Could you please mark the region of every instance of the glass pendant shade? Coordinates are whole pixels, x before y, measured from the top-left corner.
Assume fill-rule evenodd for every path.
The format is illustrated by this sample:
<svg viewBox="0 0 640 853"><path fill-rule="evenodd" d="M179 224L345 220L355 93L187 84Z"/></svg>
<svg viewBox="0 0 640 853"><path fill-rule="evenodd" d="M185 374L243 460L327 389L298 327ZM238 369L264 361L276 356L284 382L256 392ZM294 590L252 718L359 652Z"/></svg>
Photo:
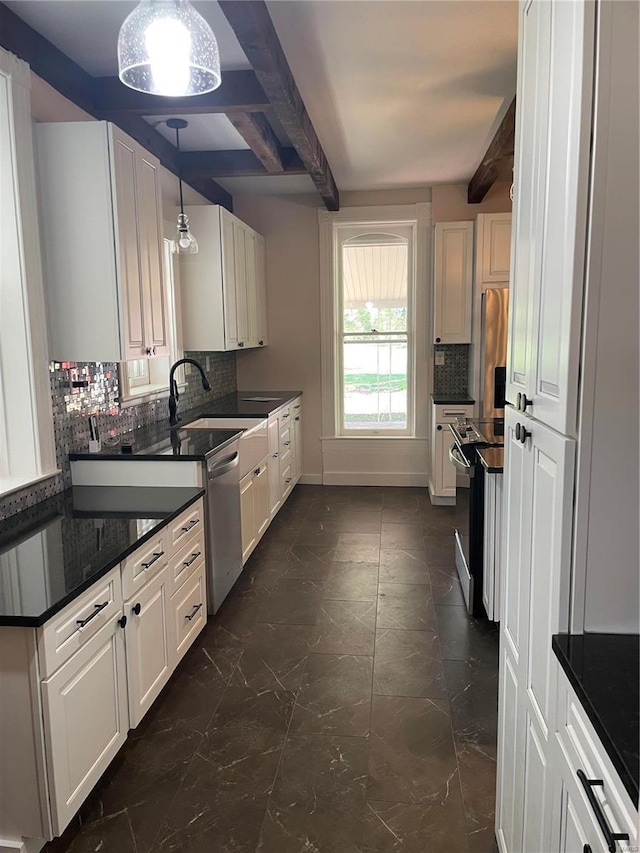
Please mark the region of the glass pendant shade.
<svg viewBox="0 0 640 853"><path fill-rule="evenodd" d="M143 92L162 96L175 97L192 96L207 93L217 88L221 82L220 59L216 39L209 25L187 0L142 0L125 20L120 30L117 47L120 79L128 87Z"/></svg>
<svg viewBox="0 0 640 853"><path fill-rule="evenodd" d="M187 215L182 212L178 214L177 235L176 233L175 248L179 254L194 254L198 253L198 244L196 239L190 231Z"/></svg>

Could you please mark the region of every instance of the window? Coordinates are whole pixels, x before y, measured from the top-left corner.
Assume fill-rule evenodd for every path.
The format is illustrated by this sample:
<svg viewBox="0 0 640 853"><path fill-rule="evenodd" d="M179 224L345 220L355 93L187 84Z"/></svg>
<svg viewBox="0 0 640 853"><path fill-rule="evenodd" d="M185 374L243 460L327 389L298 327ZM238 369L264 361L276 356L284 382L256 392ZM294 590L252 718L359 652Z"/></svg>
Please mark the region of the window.
<svg viewBox="0 0 640 853"><path fill-rule="evenodd" d="M177 257L172 250L172 239L166 237L163 241L163 272L166 291L166 303L168 307L169 356L134 360L121 363L119 368L121 393L121 406L139 404L143 398L150 398L168 396L168 375L171 364L182 357L179 341L177 320L178 280ZM165 234L175 230L175 226L165 222ZM179 384L183 384L180 372L184 369L180 367L176 374Z"/></svg>
<svg viewBox="0 0 640 853"><path fill-rule="evenodd" d="M339 229L337 282L339 342L339 351L336 355L339 433L343 435L407 435L411 433L413 400L412 387L412 325L411 296L412 264L412 228L380 225L358 229L345 227Z"/></svg>

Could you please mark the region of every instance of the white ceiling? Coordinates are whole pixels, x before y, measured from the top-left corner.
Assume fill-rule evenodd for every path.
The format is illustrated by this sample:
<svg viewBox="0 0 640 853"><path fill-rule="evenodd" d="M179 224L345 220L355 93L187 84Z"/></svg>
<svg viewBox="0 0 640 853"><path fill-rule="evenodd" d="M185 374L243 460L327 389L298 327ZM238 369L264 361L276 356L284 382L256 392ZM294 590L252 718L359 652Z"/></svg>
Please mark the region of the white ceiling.
<svg viewBox="0 0 640 853"><path fill-rule="evenodd" d="M269 11L340 190L367 190L410 187L465 181L473 174L514 93L517 39L517 0L269 0ZM5 0L7 6L94 76L117 74L116 45L119 26L136 3L131 0ZM246 144L224 116L189 116L190 127L180 136L184 150L247 148ZM223 71L250 67L216 0L193 0L195 6L211 24L218 40ZM312 185L307 176L237 178L221 181L231 192L307 192ZM158 131L168 136L167 126L157 125ZM149 118L154 125L161 117Z"/></svg>

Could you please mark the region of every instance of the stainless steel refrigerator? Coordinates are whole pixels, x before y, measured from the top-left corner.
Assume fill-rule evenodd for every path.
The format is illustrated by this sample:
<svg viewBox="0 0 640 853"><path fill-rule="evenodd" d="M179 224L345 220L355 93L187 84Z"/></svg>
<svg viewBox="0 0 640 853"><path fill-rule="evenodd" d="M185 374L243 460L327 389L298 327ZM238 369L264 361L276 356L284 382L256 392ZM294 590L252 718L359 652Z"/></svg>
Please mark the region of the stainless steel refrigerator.
<svg viewBox="0 0 640 853"><path fill-rule="evenodd" d="M480 396L480 419L500 418L504 416L505 396L509 298L509 288L489 288L482 294L482 310Z"/></svg>

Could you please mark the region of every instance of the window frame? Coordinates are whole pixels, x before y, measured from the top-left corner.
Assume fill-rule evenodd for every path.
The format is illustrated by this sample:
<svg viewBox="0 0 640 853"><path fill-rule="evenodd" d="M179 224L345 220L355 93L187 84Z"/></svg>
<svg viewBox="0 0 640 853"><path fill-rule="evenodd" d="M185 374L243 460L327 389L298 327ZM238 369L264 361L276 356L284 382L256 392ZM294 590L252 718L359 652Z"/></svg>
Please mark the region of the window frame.
<svg viewBox="0 0 640 853"><path fill-rule="evenodd" d="M415 399L416 395L415 378L415 291L416 223L382 221L357 224L339 223L335 229L335 264L333 281L334 293L334 322L336 331L334 360L335 422L335 435L344 438L355 437L390 438L415 436ZM345 427L344 416L345 379L344 372L344 349L345 337L344 326L344 300L343 247L350 239L365 235L378 234L382 236L398 236L407 240L407 318L406 331L401 333L378 333L382 336L403 335L407 343L407 422L405 429L375 428L349 429Z"/></svg>

